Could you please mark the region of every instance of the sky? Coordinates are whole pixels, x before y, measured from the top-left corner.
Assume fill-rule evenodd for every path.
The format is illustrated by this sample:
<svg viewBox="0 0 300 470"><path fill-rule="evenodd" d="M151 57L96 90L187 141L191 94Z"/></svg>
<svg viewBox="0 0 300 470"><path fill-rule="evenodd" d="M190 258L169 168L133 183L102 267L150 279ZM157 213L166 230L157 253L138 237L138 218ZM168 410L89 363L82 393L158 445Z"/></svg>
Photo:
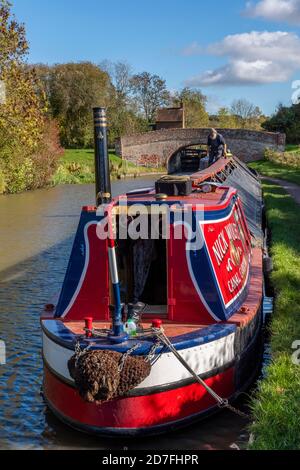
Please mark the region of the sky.
<svg viewBox="0 0 300 470"><path fill-rule="evenodd" d="M109 0L12 0L14 12L18 20L25 23L30 47L29 62L49 64L90 60L99 65L103 60L128 62L135 73L146 71L157 74L166 80L168 88L173 91L189 86L199 89L208 97L208 110L213 114L222 106L229 106L234 99L244 98L259 106L265 114L272 114L280 102L290 106L293 92L292 82L300 79L300 0L216 0L212 1L190 0Z"/></svg>

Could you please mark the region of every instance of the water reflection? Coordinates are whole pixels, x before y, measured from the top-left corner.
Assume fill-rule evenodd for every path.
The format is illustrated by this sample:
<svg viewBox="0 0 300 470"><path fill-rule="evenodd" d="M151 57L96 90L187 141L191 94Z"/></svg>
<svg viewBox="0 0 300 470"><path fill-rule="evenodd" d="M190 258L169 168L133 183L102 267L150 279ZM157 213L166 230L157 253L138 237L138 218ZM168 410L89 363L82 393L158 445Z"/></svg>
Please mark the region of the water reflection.
<svg viewBox="0 0 300 470"><path fill-rule="evenodd" d="M42 379L41 337L39 323L40 308L59 292L66 268L77 224L81 206L93 204L94 190L92 185L71 186L66 185L46 190L40 190L18 195L0 197L0 225L0 338L6 342L7 354L7 364L0 366L0 448L37 449L77 449L81 448L118 449L125 447L139 449L167 448L172 449L221 449L245 443L247 436L243 429L246 423L242 419L229 412L225 412L199 424L157 439L113 440L90 437L68 428L59 421L46 409L40 392ZM132 188L141 188L149 186L149 179L118 181L113 186L114 194L120 194Z"/></svg>

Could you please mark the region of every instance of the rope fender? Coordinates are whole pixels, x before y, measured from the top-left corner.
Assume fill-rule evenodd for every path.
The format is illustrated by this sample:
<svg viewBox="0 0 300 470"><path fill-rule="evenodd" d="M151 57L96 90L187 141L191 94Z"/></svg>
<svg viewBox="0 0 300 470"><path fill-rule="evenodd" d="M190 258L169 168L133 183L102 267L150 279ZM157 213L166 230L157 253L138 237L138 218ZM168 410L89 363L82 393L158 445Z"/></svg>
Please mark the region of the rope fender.
<svg viewBox="0 0 300 470"><path fill-rule="evenodd" d="M131 357L129 352L122 354L114 351L95 350L97 351L84 351L79 353L75 353L68 362L69 373L74 380L80 395L85 401L100 404L111 400L115 398L123 396L138 385L149 376L151 369L151 364L142 356L137 356Z"/></svg>

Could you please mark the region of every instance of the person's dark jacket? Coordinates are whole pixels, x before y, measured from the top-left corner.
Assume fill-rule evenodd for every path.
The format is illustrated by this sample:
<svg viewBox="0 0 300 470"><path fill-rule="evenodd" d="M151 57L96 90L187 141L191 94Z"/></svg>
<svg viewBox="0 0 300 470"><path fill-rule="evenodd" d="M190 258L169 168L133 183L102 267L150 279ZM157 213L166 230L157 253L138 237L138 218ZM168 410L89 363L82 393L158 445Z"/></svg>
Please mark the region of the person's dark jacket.
<svg viewBox="0 0 300 470"><path fill-rule="evenodd" d="M217 152L221 146L224 148L226 143L224 138L221 134L217 134L216 138L214 139L211 138L211 136L208 136L208 139L207 144L210 148L212 153Z"/></svg>

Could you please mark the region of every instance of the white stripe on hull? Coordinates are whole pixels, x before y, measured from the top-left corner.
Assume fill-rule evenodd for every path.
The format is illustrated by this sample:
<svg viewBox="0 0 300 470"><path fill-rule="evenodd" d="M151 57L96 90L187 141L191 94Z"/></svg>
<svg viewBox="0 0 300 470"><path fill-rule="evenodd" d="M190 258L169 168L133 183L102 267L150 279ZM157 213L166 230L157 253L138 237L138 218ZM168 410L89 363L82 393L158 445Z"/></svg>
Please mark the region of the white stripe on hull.
<svg viewBox="0 0 300 470"><path fill-rule="evenodd" d="M220 368L234 360L234 339L235 333L231 333L230 335L205 344L179 351L183 357L195 371L198 375L206 373L216 368ZM154 363L150 374L137 388L162 386L190 378L190 374L172 353L165 353ZM67 363L74 352L63 347L57 344L50 339L43 332L43 351L45 359L52 370L70 381L73 381L70 376L68 370Z"/></svg>

